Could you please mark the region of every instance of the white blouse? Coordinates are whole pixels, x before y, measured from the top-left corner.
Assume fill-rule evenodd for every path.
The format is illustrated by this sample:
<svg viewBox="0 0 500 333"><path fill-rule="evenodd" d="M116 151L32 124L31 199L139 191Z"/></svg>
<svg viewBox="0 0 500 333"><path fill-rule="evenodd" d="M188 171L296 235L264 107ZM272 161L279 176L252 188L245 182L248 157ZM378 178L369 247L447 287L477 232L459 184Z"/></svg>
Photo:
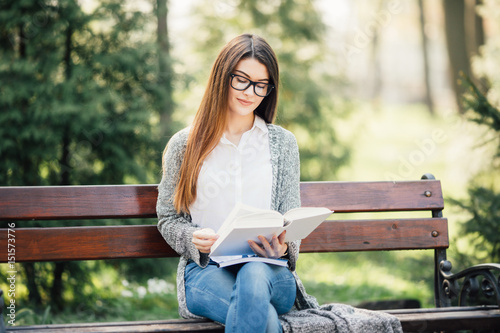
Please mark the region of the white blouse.
<svg viewBox="0 0 500 333"><path fill-rule="evenodd" d="M206 159L203 164L198 178L196 199L190 207L190 212L193 222L203 228L211 228L216 232L237 202L241 202L260 209L270 209L271 205L272 179L272 171L268 129L264 120L255 115L253 127L243 134L237 147L223 135L219 143Z"/></svg>

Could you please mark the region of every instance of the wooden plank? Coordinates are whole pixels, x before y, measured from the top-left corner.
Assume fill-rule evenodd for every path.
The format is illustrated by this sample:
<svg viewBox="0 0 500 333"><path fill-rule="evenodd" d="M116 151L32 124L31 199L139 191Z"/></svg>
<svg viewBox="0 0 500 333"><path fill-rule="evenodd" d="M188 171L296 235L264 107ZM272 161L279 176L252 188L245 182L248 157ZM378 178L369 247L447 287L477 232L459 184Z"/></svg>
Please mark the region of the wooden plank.
<svg viewBox="0 0 500 333"><path fill-rule="evenodd" d="M104 185L102 186L58 186L24 187L0 187L0 220L38 220L51 219L55 220L64 219L94 219L136 217L156 217L157 185Z"/></svg>
<svg viewBox="0 0 500 333"><path fill-rule="evenodd" d="M35 261L98 260L96 259L173 257L179 255L169 247L158 231L156 225L131 226L105 226L83 227L17 228L15 234L16 238L15 257L16 262ZM0 246L7 248L7 230L0 230ZM7 262L7 255L0 252L0 262Z"/></svg>
<svg viewBox="0 0 500 333"><path fill-rule="evenodd" d="M28 187L0 187L0 220L25 220L94 219L136 217L156 217L156 211L157 185L104 185L102 186L62 186ZM438 210L444 208L440 182L432 180L416 181L382 182L305 182L301 183L302 206L324 206L339 212L360 212L410 210ZM426 192L432 194L428 198Z"/></svg>
<svg viewBox="0 0 500 333"><path fill-rule="evenodd" d="M122 322L96 323L40 325L13 327L9 327L9 331L26 333L45 332L62 333L85 332L215 332L224 332L223 326L209 320L191 319L174 319L170 320L146 321Z"/></svg>
<svg viewBox="0 0 500 333"><path fill-rule="evenodd" d="M444 205L440 181L432 180L422 180L418 181L380 182L307 182L301 183L301 192L302 206L323 206L331 209L339 213L346 212L367 212L390 211L427 210L438 210L443 209ZM427 197L425 193L431 194Z"/></svg>
<svg viewBox="0 0 500 333"><path fill-rule="evenodd" d="M411 249L426 249L447 248L449 244L447 222L447 218L423 218L419 219L399 219L377 220L362 220L328 221L323 223L301 243L301 252L336 252L359 251L400 250Z"/></svg>
<svg viewBox="0 0 500 333"><path fill-rule="evenodd" d="M420 332L451 331L472 329L479 330L500 329L500 309L489 309L478 307L474 309L457 307L455 308L422 309L425 311L418 311L419 309L412 312L409 311L404 313L396 311L386 311L397 317L401 322L404 332Z"/></svg>
<svg viewBox="0 0 500 333"><path fill-rule="evenodd" d="M166 243L158 231L156 225L147 225L135 226L60 227L42 228L15 228L16 246L15 258L17 262L30 261L96 260L100 259L162 257L172 257L177 255ZM330 252L417 249L447 248L448 244L447 220L443 218L430 218L426 219L403 219L325 222L303 241L301 247L301 252ZM3 229L0 233L0 248L7 248L7 230ZM2 251L0 255L0 262L7 262L7 251Z"/></svg>
<svg viewBox="0 0 500 333"><path fill-rule="evenodd" d="M496 309L476 307L477 308L459 308L418 309L406 310L402 314L399 310L385 311L394 315L400 320L405 333L420 332L449 331L471 329L481 329L485 330L498 329L500 326L500 310ZM56 333L77 332L181 332L185 331L196 332L223 332L223 327L215 323L205 320L172 319L174 320L112 323L72 324L41 325L18 327L9 327L9 331L29 333L27 332L52 332Z"/></svg>

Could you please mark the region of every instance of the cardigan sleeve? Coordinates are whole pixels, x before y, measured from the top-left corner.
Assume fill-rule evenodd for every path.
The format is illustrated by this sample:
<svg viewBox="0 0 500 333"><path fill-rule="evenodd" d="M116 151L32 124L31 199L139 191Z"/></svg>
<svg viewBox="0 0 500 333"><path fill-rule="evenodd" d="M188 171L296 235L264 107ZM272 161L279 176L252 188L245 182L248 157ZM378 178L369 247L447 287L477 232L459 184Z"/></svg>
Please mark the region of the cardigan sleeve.
<svg viewBox="0 0 500 333"><path fill-rule="evenodd" d="M163 157L164 165L162 179L158 187L158 196L156 209L158 218L158 230L166 241L179 255L194 261L201 267L205 267L209 261L208 255L200 253L195 247L192 241L193 233L200 228L193 223L189 214L181 213L179 215L174 207L173 202L174 193L178 180L180 168L185 151L188 133L188 128L177 133L170 139Z"/></svg>
<svg viewBox="0 0 500 333"><path fill-rule="evenodd" d="M278 210L283 214L290 210L301 206L300 191L300 167L299 148L295 136L290 132L286 130L283 130L283 138L279 162L280 168L278 187L278 198L279 196ZM300 240L288 243L288 256L290 270L294 271L295 269L299 254L299 250L301 241Z"/></svg>
<svg viewBox="0 0 500 333"><path fill-rule="evenodd" d="M301 207L300 190L300 162L298 145L295 137L290 131L285 131L283 142L281 149L280 164L281 171L280 180L278 186L280 193L279 195L280 201L277 209L283 214L291 209Z"/></svg>

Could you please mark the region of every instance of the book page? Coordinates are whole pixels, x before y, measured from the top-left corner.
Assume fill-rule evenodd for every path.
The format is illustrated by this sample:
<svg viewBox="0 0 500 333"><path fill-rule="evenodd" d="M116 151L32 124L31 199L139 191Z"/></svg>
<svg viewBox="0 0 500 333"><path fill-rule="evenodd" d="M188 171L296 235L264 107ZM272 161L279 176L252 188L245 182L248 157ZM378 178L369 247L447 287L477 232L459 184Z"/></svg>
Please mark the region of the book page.
<svg viewBox="0 0 500 333"><path fill-rule="evenodd" d="M217 233L219 238L213 245L211 251L210 256L249 255L254 254L248 243L248 239L260 243L258 236L261 235L270 240L274 235L278 236L283 230L287 230L285 241L292 241L305 238L333 212L328 209L309 207L293 209L286 213L284 218L279 212L268 210L264 210L255 208L239 203L235 207Z"/></svg>
<svg viewBox="0 0 500 333"><path fill-rule="evenodd" d="M219 232L224 230L230 228L237 218L242 217L255 212L255 211L252 207L244 205L240 202L238 202L232 210L218 230L217 233L220 234Z"/></svg>
<svg viewBox="0 0 500 333"><path fill-rule="evenodd" d="M237 217L231 227L238 228L263 228L271 226L280 227L284 226L284 218L279 212L271 211L265 212L259 212Z"/></svg>
<svg viewBox="0 0 500 333"><path fill-rule="evenodd" d="M309 234L321 224L324 220L330 216L333 212L326 208L302 207L303 208L292 209L285 214L285 218L289 223L285 228L286 232L285 241L288 242L306 238Z"/></svg>
<svg viewBox="0 0 500 333"><path fill-rule="evenodd" d="M211 255L215 251L221 255L229 255L229 254L217 249L226 239L234 228L238 227L254 229L268 228L270 226L283 227L283 216L278 212L270 210L258 209L238 202L217 232L219 238L213 245ZM245 253L231 253L234 254L253 254L247 242L250 239L257 239L251 235L246 236L240 233L242 238L238 239L241 244L239 248L247 250ZM237 242L234 239L230 242Z"/></svg>
<svg viewBox="0 0 500 333"><path fill-rule="evenodd" d="M253 255L254 253L248 243L248 240L252 240L258 243L261 243L257 236L261 235L265 237L269 240L271 239L273 235L278 235L283 231L283 227L277 227L269 226L271 227L254 228L238 227L233 229L229 232L221 243L216 244L219 240L212 246L212 250L209 256L219 256L242 255Z"/></svg>
<svg viewBox="0 0 500 333"><path fill-rule="evenodd" d="M329 212L331 215L333 212L326 208L322 207L298 207L300 208L295 208L290 210L284 214L284 216L287 220L291 220L294 221L300 219L307 218L320 215L324 215L324 214Z"/></svg>

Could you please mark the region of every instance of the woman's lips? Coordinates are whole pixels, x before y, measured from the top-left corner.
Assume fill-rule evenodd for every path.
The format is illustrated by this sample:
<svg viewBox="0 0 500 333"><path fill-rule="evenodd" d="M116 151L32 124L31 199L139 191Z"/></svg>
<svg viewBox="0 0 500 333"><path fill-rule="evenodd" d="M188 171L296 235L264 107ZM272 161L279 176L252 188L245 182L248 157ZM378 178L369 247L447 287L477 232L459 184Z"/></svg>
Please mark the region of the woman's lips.
<svg viewBox="0 0 500 333"><path fill-rule="evenodd" d="M249 106L254 103L250 101L248 101L241 99L238 98L237 100L243 105L245 106Z"/></svg>

